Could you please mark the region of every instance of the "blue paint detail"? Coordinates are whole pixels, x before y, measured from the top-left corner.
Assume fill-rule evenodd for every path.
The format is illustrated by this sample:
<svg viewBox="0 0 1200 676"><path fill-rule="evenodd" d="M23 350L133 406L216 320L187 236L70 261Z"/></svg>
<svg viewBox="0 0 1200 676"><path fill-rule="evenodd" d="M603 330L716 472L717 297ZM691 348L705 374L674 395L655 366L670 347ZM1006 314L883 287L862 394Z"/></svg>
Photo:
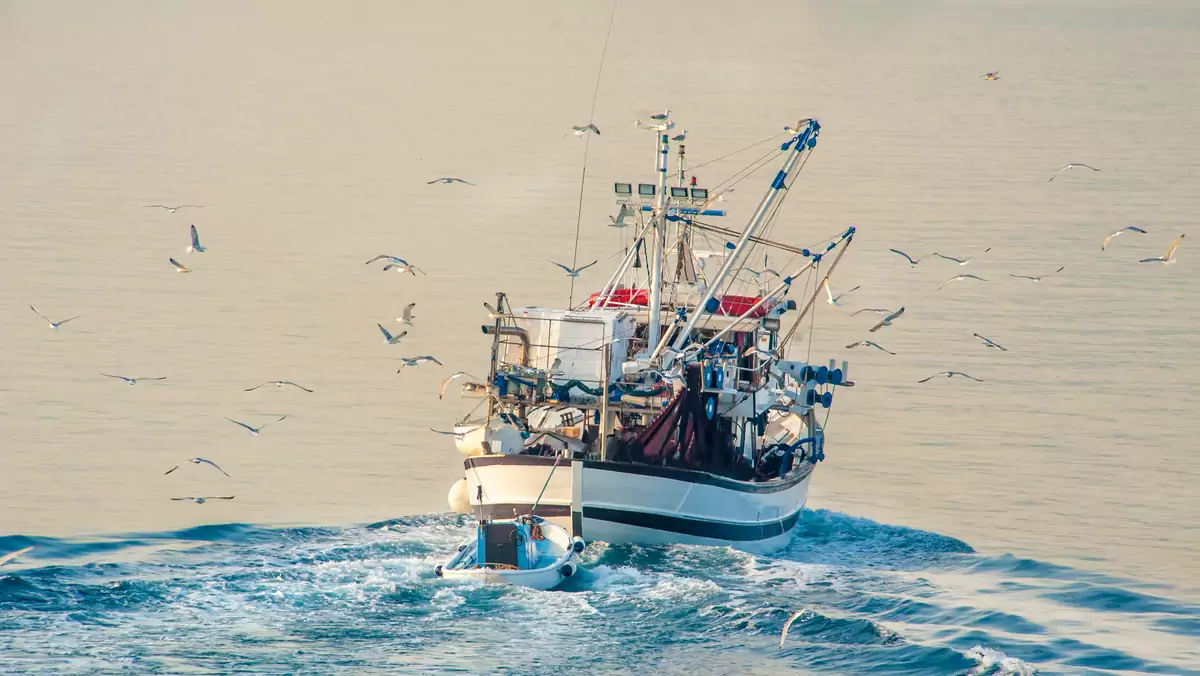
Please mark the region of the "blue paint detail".
<svg viewBox="0 0 1200 676"><path fill-rule="evenodd" d="M809 138L806 144L808 149L814 148L817 142L816 136L814 135Z"/></svg>
<svg viewBox="0 0 1200 676"><path fill-rule="evenodd" d="M813 254L812 257L814 263L820 262L823 257L823 254L817 253L819 254Z"/></svg>
<svg viewBox="0 0 1200 676"><path fill-rule="evenodd" d="M831 375L830 382L835 385L841 385L844 381L844 372L839 368L832 370Z"/></svg>
<svg viewBox="0 0 1200 676"><path fill-rule="evenodd" d="M788 276L790 277L786 277L783 279L783 283L788 286L790 286L793 280L792 277Z"/></svg>
<svg viewBox="0 0 1200 676"><path fill-rule="evenodd" d="M771 188L776 189L785 189L785 181L787 176L786 171L780 170L771 185Z"/></svg>
<svg viewBox="0 0 1200 676"><path fill-rule="evenodd" d="M715 418L716 405L716 401L715 397L710 397L706 399L705 406L705 412L707 419L711 421Z"/></svg>
<svg viewBox="0 0 1200 676"><path fill-rule="evenodd" d="M708 300L705 306L705 310L710 313L716 313L720 308L720 300L714 297Z"/></svg>
<svg viewBox="0 0 1200 676"><path fill-rule="evenodd" d="M735 250L737 246L730 242L726 242L724 246L728 249L731 250Z"/></svg>

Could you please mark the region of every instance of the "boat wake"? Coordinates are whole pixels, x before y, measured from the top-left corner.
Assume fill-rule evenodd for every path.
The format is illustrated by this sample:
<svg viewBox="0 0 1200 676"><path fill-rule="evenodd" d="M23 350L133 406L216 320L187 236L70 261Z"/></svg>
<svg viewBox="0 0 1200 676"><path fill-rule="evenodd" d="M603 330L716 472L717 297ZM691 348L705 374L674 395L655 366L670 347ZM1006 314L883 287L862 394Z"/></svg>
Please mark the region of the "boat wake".
<svg viewBox="0 0 1200 676"><path fill-rule="evenodd" d="M1170 590L1013 556L985 557L953 538L821 510L804 512L788 549L764 557L724 548L591 545L583 555L585 569L554 592L438 580L432 570L472 529L470 518L429 514L349 528L271 528L233 524L82 540L16 536L0 537L0 552L35 548L0 571L0 672L30 674L229 672L422 672L437 668L528 673L595 672L724 673L797 668L811 673L1002 674L1200 673L1200 607L1169 598ZM781 650L778 643L783 624L799 610Z"/></svg>

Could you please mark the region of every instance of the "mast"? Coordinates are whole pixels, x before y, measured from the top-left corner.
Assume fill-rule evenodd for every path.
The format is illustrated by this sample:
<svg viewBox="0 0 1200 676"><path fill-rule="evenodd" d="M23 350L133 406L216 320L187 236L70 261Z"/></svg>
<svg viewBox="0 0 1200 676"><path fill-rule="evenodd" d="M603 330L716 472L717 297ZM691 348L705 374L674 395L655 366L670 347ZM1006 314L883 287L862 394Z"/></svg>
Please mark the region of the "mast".
<svg viewBox="0 0 1200 676"><path fill-rule="evenodd" d="M653 350L660 340L662 300L664 239L666 226L667 190L667 167L669 148L669 135L662 131L659 135L659 147L657 168L658 172L658 186L653 216L654 222L654 241L651 255L650 299L647 344L649 350Z"/></svg>
<svg viewBox="0 0 1200 676"><path fill-rule="evenodd" d="M677 335L671 347L676 350L681 349L696 326L705 315L710 312L709 308L724 281L737 269L750 241L766 223L768 214L787 189L786 184L787 178L805 153L816 141L820 126L816 120L809 120L803 130L782 146L786 150L790 145L792 151L782 168L772 182L770 188L764 196L754 214L743 232L731 254L711 281L707 290L694 309L687 323ZM657 320L656 316L652 312L652 319ZM652 335L658 335L656 330Z"/></svg>

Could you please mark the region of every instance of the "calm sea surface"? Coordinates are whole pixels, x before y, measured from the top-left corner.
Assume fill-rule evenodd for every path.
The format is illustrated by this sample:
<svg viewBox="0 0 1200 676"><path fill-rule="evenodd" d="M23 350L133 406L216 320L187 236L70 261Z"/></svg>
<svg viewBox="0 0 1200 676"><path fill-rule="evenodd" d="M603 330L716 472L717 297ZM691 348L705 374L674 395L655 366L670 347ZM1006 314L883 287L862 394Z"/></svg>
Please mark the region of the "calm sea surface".
<svg viewBox="0 0 1200 676"><path fill-rule="evenodd" d="M590 572L562 594L440 584L430 569L470 528L446 512L445 492L462 471L459 453L427 428L448 426L473 403L435 394L448 373L486 369L482 303L503 289L517 305L563 305L567 279L547 261L571 262L585 141L563 133L588 121L611 6L597 3L0 2L0 553L35 546L0 574L0 673L381 673L455 669L470 672L778 673L1197 673L1200 668L1200 298L1200 115L1200 4L1185 2L619 2L602 75L588 154L578 262L602 261L582 275L575 296L599 289L629 233L607 227L613 181L652 181L652 137L632 122L670 107L701 185L716 185L769 149L770 144L711 163L811 115L823 123L821 138L770 235L806 247L856 225L854 244L833 277L835 293L859 286L837 310L819 303L811 343L813 360L849 359L856 388L838 390L809 506L791 547L771 558L700 548L589 547ZM736 185L723 226L740 229L770 180L775 164ZM415 300L416 323L402 346L382 345L376 322L389 326ZM383 274L362 262L380 253L406 257L429 275ZM890 328L868 335L875 317L855 309L903 307L908 312ZM890 250L973 258L966 267L931 257L913 269ZM233 478L199 466L161 473L196 454L218 461ZM1143 264L1185 232L1175 265ZM397 374L398 357L424 354L442 360ZM960 370L985 380L915 381L942 370ZM208 253L187 255L188 224L196 224ZM315 392L245 388L290 378ZM168 497L236 494L236 500L196 505ZM169 378L129 386L99 373ZM270 422L258 438L224 420ZM896 354L843 347L868 336ZM82 315L53 333L28 305L56 320ZM790 613L804 609L780 651L778 635ZM1118 237L1101 253L1101 239L1126 225L1147 230ZM1047 178L1068 161L1101 168ZM478 187L425 183L456 175ZM203 204L172 214L146 205ZM938 286L962 272L985 280ZM975 331L1009 348L986 349ZM175 275L168 256L194 269Z"/></svg>

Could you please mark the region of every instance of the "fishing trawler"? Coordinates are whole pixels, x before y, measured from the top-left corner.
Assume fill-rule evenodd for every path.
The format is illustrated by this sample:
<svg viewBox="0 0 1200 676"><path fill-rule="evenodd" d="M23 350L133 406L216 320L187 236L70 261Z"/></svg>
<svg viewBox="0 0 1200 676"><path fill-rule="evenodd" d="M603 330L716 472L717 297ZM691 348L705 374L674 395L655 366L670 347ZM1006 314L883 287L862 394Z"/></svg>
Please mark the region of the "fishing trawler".
<svg viewBox="0 0 1200 676"><path fill-rule="evenodd" d="M684 145L678 144L678 185L667 185L672 140L662 124L655 132L656 183L614 183L620 221L628 221L632 239L621 261L600 290L566 308L516 307L500 292L481 331L490 341L488 382L465 384L463 397L479 397L476 409L455 426L455 447L466 456L464 477L452 486L448 498L453 510L501 520L536 511L589 541L658 545L679 543L726 546L762 553L785 546L804 506L815 465L824 459L824 425L836 388L850 386L847 362L822 364L795 359L797 329L812 316L817 295L854 237L853 227L806 249L768 239L797 177L816 144L821 126L811 118L789 128L774 157L757 162L710 191L685 178ZM716 225L724 195L773 160L782 162L746 225L738 231ZM785 259L779 270L752 270L749 260ZM800 288L802 306L788 296Z"/></svg>

